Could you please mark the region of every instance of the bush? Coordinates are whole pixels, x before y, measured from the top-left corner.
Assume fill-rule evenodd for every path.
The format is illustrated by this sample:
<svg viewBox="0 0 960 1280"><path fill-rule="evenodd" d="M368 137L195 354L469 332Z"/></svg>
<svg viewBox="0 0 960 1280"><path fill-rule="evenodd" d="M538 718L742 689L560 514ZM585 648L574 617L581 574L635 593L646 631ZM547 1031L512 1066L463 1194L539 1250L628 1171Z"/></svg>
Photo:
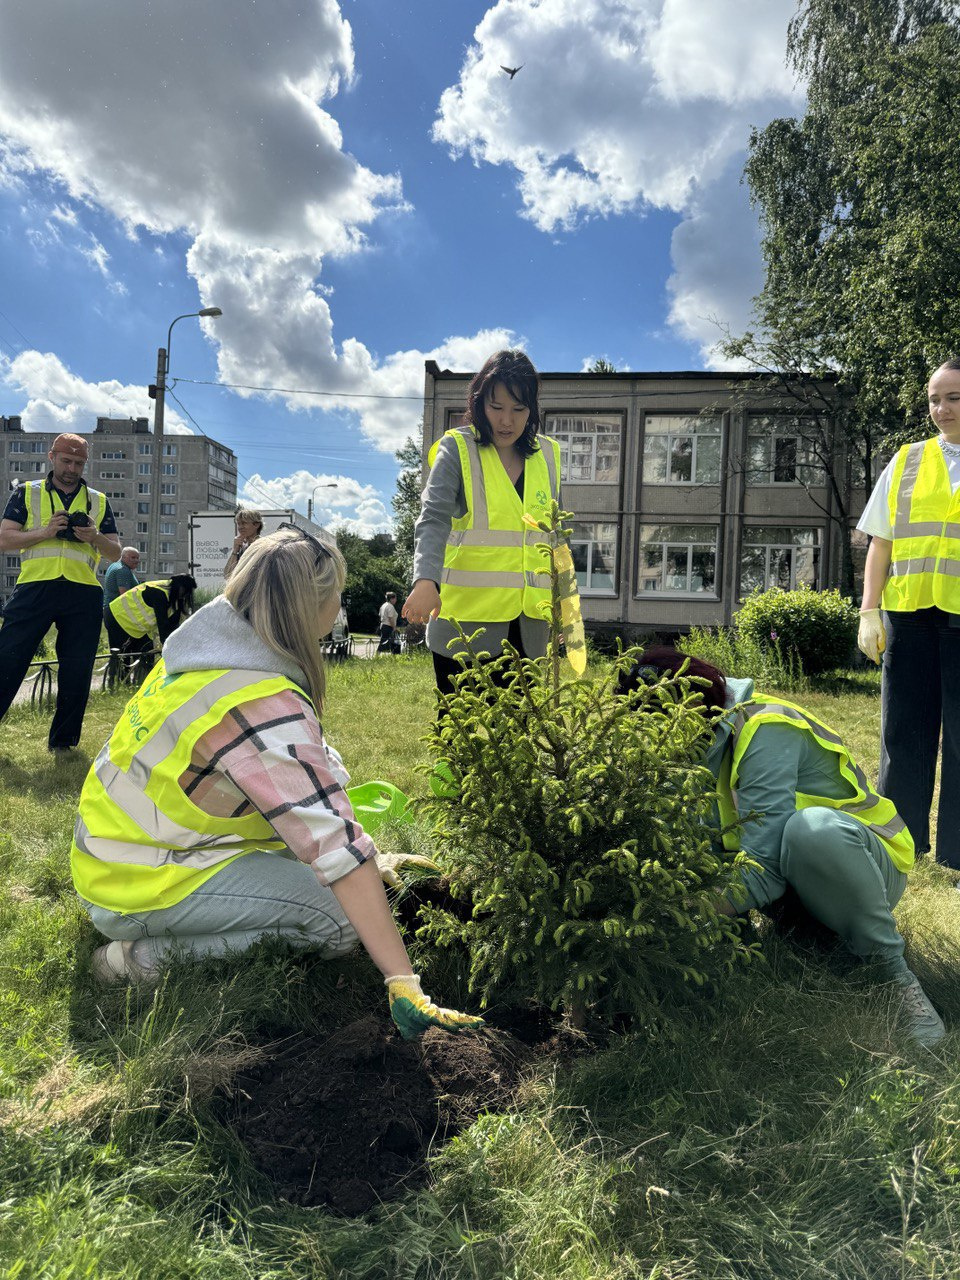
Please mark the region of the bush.
<svg viewBox="0 0 960 1280"><path fill-rule="evenodd" d="M815 674L849 664L857 633L858 612L850 600L841 596L837 590L817 591L803 585L792 592L776 588L763 592L754 592L743 601L735 620L735 626L740 637L763 650L778 644L785 662L798 661L807 674Z"/></svg>
<svg viewBox="0 0 960 1280"><path fill-rule="evenodd" d="M678 980L700 981L748 954L734 921L716 911L716 896L733 877L741 855L713 852L709 821L716 784L702 761L713 731L701 712L701 695L687 679L668 681L620 699L615 692L619 672L636 660L638 650L626 651L594 681L565 678L554 645L545 659L526 660L512 650L494 663L469 665L431 732L432 752L448 773L447 796L432 803L439 858L454 897L473 906L467 923L438 908L426 910L423 935L443 944L467 943L472 987L486 1005L499 989L567 1011L579 1022L588 1011L609 1023L617 1014L649 1015L651 1004Z"/></svg>

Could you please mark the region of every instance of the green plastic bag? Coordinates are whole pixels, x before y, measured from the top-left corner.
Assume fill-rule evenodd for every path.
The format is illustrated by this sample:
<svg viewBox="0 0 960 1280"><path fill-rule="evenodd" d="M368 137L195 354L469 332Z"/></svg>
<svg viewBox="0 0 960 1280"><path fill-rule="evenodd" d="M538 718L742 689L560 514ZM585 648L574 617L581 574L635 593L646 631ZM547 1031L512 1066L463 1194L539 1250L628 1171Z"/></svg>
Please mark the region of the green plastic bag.
<svg viewBox="0 0 960 1280"><path fill-rule="evenodd" d="M373 836L385 822L406 822L411 820L410 801L406 794L392 784L377 780L346 788L346 793L358 820L367 834Z"/></svg>

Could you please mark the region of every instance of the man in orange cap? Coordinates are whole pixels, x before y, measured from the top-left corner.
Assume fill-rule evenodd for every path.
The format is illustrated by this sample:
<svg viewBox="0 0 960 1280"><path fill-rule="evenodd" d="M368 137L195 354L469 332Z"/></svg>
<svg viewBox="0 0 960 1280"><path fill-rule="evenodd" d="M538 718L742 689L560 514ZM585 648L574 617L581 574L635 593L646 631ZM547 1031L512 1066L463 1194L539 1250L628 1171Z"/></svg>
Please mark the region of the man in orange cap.
<svg viewBox="0 0 960 1280"><path fill-rule="evenodd" d="M66 432L56 437L48 454L52 468L45 480L28 481L13 491L0 522L0 552L19 553L22 564L16 587L6 604L0 635L0 720L16 695L39 644L51 626L56 626L57 682L56 708L49 735L50 751L70 750L79 742L101 627L103 593L95 572L100 557L114 563L122 553L115 520L105 495L88 487L82 477L88 451L84 437Z"/></svg>

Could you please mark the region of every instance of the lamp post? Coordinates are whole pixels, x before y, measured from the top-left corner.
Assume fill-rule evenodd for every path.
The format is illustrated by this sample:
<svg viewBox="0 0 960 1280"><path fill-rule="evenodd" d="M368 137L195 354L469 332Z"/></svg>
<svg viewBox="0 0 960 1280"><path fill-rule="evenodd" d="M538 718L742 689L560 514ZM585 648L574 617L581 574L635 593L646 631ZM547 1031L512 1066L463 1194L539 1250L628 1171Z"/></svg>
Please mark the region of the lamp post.
<svg viewBox="0 0 960 1280"><path fill-rule="evenodd" d="M312 521L314 504L315 500L315 495L318 489L322 487L327 488L338 488L338 482L323 482L314 486L311 496L308 500L307 509L307 517L308 521Z"/></svg>
<svg viewBox="0 0 960 1280"><path fill-rule="evenodd" d="M223 314L219 307L206 307L195 313L185 313L175 318L169 326L166 346L158 349L157 377L154 390L155 398L153 455L150 494L151 498L148 543L150 557L155 572L159 573L159 550L160 506L165 397L165 384L170 365L169 355L174 325L181 319L194 317L217 318Z"/></svg>

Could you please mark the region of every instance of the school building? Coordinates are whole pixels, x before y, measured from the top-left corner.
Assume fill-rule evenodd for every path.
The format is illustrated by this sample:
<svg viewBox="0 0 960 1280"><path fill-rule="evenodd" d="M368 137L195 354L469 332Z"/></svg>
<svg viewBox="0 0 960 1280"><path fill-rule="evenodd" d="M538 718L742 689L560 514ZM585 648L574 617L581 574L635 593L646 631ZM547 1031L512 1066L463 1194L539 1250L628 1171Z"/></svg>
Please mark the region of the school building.
<svg viewBox="0 0 960 1280"><path fill-rule="evenodd" d="M698 372L541 373L542 432L558 441L561 449L564 507L573 513L572 549L580 586L583 616L592 629L669 632L730 623L741 598L756 588L810 586L816 589L840 585L840 545L832 489L810 446L810 429L774 395L774 383L750 374ZM425 363L424 460L432 443L462 420L471 373L442 370L431 359ZM862 563L866 540L855 533L855 561Z"/></svg>

